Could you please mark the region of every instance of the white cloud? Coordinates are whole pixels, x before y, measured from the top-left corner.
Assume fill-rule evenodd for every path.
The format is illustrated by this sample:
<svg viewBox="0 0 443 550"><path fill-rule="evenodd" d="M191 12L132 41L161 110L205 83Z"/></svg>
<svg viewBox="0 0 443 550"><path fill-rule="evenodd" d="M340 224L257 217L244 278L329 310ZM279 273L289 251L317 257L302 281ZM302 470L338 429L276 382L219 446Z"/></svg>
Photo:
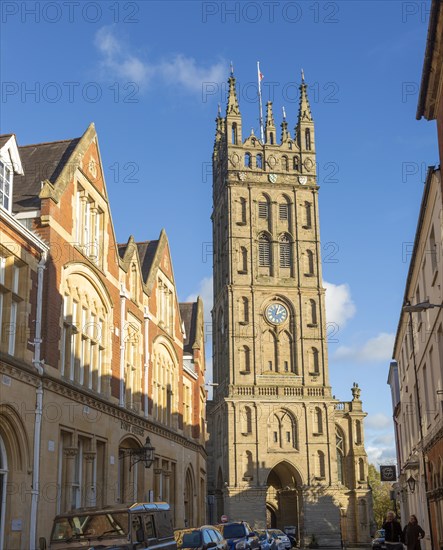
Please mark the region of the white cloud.
<svg viewBox="0 0 443 550"><path fill-rule="evenodd" d="M385 447L375 446L366 444L365 448L368 456L368 462L375 465L388 464L393 464L397 461L396 457L395 446Z"/></svg>
<svg viewBox="0 0 443 550"><path fill-rule="evenodd" d="M382 413L378 413L374 414L368 414L368 416L365 420L365 427L370 429L377 430L384 429L392 426L392 419L386 415Z"/></svg>
<svg viewBox="0 0 443 550"><path fill-rule="evenodd" d="M328 323L336 323L339 327L343 328L347 321L355 315L356 307L352 300L349 286L346 283L338 285L324 281L322 282L326 290L325 298L326 310L326 318Z"/></svg>
<svg viewBox="0 0 443 550"><path fill-rule="evenodd" d="M202 92L203 82L218 83L223 82L226 77L226 62L220 61L208 67L199 66L195 59L181 54L176 55L158 62L152 62L139 56L134 55L122 41L118 39L115 33L115 27L111 26L100 27L95 35L94 44L102 55L101 68L104 75L113 78L124 78L137 83L140 87L144 87L152 83L156 79L168 85L176 85L190 92Z"/></svg>
<svg viewBox="0 0 443 550"><path fill-rule="evenodd" d="M173 85L181 85L191 91L202 92L203 83L218 83L223 82L226 78L226 64L221 62L213 65L207 68L199 67L195 59L180 54L170 61L166 60L159 64L157 68L159 72L167 83Z"/></svg>
<svg viewBox="0 0 443 550"><path fill-rule="evenodd" d="M337 359L362 363L363 362L377 362L388 361L391 359L395 336L393 333L387 333L383 332L375 336L359 347L354 347L342 346L338 347L334 355L334 359Z"/></svg>

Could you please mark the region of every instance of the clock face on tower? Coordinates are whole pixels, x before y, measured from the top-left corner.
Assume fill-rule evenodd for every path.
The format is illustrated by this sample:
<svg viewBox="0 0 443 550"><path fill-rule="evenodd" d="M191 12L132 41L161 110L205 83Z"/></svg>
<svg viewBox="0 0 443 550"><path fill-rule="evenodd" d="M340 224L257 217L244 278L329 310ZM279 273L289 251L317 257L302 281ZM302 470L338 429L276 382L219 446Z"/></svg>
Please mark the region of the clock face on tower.
<svg viewBox="0 0 443 550"><path fill-rule="evenodd" d="M267 320L273 324L277 325L281 324L287 320L288 314L286 307L279 303L274 302L269 305L266 309L265 314Z"/></svg>

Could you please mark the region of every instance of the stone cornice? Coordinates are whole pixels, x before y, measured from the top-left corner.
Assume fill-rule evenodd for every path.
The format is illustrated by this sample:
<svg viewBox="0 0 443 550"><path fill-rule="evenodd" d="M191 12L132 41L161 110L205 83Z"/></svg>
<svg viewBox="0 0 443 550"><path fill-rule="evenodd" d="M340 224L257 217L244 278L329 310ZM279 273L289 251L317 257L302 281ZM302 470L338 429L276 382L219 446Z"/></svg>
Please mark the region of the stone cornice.
<svg viewBox="0 0 443 550"><path fill-rule="evenodd" d="M116 423L124 422L169 440L200 454L206 459L207 454L203 445L196 443L158 423L113 404L108 400L98 395L96 396L78 387L73 386L46 373L40 378L36 370L26 363L4 353L0 353L0 373L37 388L42 378L44 389L65 397L77 403L94 409L115 419Z"/></svg>

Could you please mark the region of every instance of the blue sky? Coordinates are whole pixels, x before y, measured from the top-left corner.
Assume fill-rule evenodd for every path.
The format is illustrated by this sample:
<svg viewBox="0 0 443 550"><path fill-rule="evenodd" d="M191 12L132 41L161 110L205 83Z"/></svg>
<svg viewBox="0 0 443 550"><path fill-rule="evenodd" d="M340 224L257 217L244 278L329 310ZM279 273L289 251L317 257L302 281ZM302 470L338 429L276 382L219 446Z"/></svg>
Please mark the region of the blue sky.
<svg viewBox="0 0 443 550"><path fill-rule="evenodd" d="M211 160L217 103L224 105L230 61L234 63L245 138L252 126L258 134L258 111L256 93L256 61L261 63L264 102L272 98L277 125L281 122L281 107L285 107L291 132L296 122L300 68L304 69L315 121L320 194L320 215L328 321L338 325L329 342L330 377L336 397L351 400L350 388L355 380L362 388L366 420L367 450L373 463L390 462L394 457L390 394L386 379L404 291L405 280L427 165L438 163L435 123L415 120L428 22L429 2L378 1L300 2L39 2L2 2L1 75L1 133L15 132L21 145L80 136L92 120L97 127L117 239L123 243L132 233L137 240L156 239L164 226L169 237L180 300L199 293L211 304Z"/></svg>

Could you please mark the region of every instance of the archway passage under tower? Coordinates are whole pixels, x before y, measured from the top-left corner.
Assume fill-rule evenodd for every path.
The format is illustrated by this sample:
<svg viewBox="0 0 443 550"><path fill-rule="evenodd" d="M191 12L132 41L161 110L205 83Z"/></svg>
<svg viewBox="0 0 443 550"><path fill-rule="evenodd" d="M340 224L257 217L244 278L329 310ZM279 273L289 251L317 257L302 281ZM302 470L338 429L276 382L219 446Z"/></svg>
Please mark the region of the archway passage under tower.
<svg viewBox="0 0 443 550"><path fill-rule="evenodd" d="M283 530L289 527L296 527L296 535L298 541L300 534L303 530L301 510L302 506L302 492L301 488L302 484L300 475L295 467L286 461L282 461L275 466L270 472L267 479L266 510L266 518L267 528L277 528Z"/></svg>

